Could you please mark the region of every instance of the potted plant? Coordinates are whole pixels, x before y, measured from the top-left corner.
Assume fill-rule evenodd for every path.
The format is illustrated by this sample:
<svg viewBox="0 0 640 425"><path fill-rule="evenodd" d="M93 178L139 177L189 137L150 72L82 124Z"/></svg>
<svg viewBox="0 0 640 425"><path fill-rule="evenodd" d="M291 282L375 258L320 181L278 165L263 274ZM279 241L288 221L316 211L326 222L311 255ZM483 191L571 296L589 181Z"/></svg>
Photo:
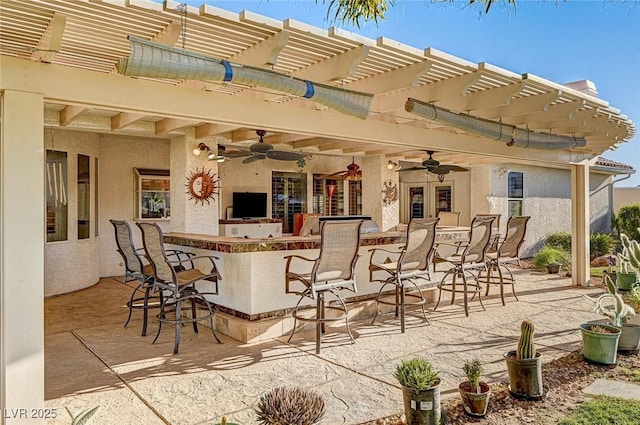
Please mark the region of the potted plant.
<svg viewBox="0 0 640 425"><path fill-rule="evenodd" d="M299 387L277 387L260 396L256 410L257 418L259 425L312 425L318 423L323 417L325 413L325 406L324 397L320 394L313 390L309 390Z"/></svg>
<svg viewBox="0 0 640 425"><path fill-rule="evenodd" d="M427 359L418 357L413 359L404 360L396 367L394 375L402 386L404 406L407 425L439 425L441 414L440 397L440 380L438 373Z"/></svg>
<svg viewBox="0 0 640 425"><path fill-rule="evenodd" d="M581 329L583 344L583 357L590 362L598 364L609 365L615 365L618 343L621 332L618 328L608 325L592 323L581 324Z"/></svg>
<svg viewBox="0 0 640 425"><path fill-rule="evenodd" d="M517 350L504 353L507 365L510 384L510 392L514 397L529 400L539 400L544 394L542 379L541 354L535 350L534 343L534 336L535 328L534 323L528 320L524 320L521 324L521 333L518 343Z"/></svg>
<svg viewBox="0 0 640 425"><path fill-rule="evenodd" d="M464 411L471 416L476 417L484 417L486 413L491 392L489 385L484 382L480 381L481 376L484 371L482 364L477 358L464 363L463 370L468 380L459 384L459 392L462 398Z"/></svg>
<svg viewBox="0 0 640 425"><path fill-rule="evenodd" d="M638 241L632 240L625 234L621 232L620 237L623 250L618 256L620 271L617 275L617 280L616 282L618 289L626 291L630 290L637 284L640 273L640 245Z"/></svg>
<svg viewBox="0 0 640 425"><path fill-rule="evenodd" d="M624 353L635 352L640 344L640 325L628 323L626 319L630 317L636 316L636 312L630 305L626 304L623 297L616 291L616 287L610 277L606 276L605 281L608 293L601 295L596 302L596 312L604 316L609 319L609 324L619 329L621 332L618 342L617 350ZM608 301L613 301L613 308L609 308L604 304Z"/></svg>
<svg viewBox="0 0 640 425"><path fill-rule="evenodd" d="M533 259L533 263L536 268L541 269L546 268L549 273L559 273L561 266L568 266L569 262L569 254L561 249L546 244L541 250L537 252Z"/></svg>
<svg viewBox="0 0 640 425"><path fill-rule="evenodd" d="M631 290L627 292L623 292L620 294L626 304L627 304L636 311L636 313L640 312L640 286L636 285ZM625 322L623 323L640 325L640 314L636 314L635 316L628 316L622 320Z"/></svg>

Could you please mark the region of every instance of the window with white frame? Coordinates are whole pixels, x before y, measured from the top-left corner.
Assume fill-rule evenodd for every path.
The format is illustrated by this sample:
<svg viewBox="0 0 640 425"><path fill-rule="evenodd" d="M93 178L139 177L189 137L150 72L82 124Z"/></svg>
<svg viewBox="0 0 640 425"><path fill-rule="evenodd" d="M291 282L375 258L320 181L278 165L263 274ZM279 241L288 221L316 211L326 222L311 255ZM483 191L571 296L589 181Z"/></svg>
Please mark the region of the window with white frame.
<svg viewBox="0 0 640 425"><path fill-rule="evenodd" d="M516 216L523 216L523 200L524 196L523 181L523 172L508 172L508 205L509 217Z"/></svg>

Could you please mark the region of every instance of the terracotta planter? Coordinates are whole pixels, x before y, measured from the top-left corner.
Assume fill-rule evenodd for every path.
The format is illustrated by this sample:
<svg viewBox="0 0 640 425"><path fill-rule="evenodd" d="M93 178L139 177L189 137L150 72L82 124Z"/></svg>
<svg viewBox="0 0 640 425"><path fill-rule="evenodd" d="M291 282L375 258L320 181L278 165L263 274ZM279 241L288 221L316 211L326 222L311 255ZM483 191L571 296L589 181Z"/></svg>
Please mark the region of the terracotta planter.
<svg viewBox="0 0 640 425"><path fill-rule="evenodd" d="M402 386L403 398L407 425L439 425L441 416L440 393L440 380L438 380L435 385L429 388L421 390Z"/></svg>
<svg viewBox="0 0 640 425"><path fill-rule="evenodd" d="M516 359L516 351L510 351L503 354L507 363L510 385L510 393L517 398L529 400L537 400L543 397L544 393L542 377L541 360L541 355L537 351L535 357L531 359Z"/></svg>
<svg viewBox="0 0 640 425"><path fill-rule="evenodd" d="M468 381L459 384L459 392L462 398L464 411L469 415L475 417L484 417L486 413L491 392L489 385L483 382L480 382L480 393L476 393L476 388L472 387Z"/></svg>
<svg viewBox="0 0 640 425"><path fill-rule="evenodd" d="M588 323L580 325L583 342L583 357L589 361L598 364L609 365L616 364L617 358L616 356L618 347L618 343L621 332L618 328L608 325L598 325L608 330L608 332L604 333L591 331L591 327L595 325Z"/></svg>

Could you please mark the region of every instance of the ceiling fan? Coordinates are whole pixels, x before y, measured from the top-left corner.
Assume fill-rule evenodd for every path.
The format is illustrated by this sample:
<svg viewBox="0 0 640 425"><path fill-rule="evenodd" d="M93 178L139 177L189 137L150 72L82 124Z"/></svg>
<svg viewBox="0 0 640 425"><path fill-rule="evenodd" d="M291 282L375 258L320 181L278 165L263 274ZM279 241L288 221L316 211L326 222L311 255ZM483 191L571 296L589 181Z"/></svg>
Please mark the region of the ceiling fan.
<svg viewBox="0 0 640 425"><path fill-rule="evenodd" d="M352 157L352 162L346 166L346 170L342 170L331 174L324 175L320 178L328 179L335 178L340 178L343 180L362 180L362 171L359 165L355 163L355 157Z"/></svg>
<svg viewBox="0 0 640 425"><path fill-rule="evenodd" d="M403 172L419 170L425 170L431 173L435 174L439 176L447 174L450 172L465 172L469 171L469 169L455 165L447 164L442 164L437 160L432 157L435 151L427 150L429 156L426 160L422 161L421 166L403 167L398 170L399 172Z"/></svg>
<svg viewBox="0 0 640 425"><path fill-rule="evenodd" d="M276 160L287 161L301 161L305 156L305 154L298 152L279 150L274 149L274 146L264 141L264 136L266 135L266 131L262 130L257 130L256 133L259 137L259 141L253 144L249 147L249 151L245 151L248 157L243 160L243 164L248 164L260 160L267 159L267 158Z"/></svg>

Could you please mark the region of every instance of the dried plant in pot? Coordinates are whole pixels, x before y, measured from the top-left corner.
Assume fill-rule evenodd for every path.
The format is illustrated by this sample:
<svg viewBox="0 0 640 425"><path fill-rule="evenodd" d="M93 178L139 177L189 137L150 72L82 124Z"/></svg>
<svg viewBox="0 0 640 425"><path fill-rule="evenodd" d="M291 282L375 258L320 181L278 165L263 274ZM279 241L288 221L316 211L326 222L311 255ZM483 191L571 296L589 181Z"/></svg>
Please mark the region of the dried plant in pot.
<svg viewBox="0 0 640 425"><path fill-rule="evenodd" d="M474 359L464 363L463 370L468 380L459 384L459 392L462 398L464 411L469 415L475 417L484 417L486 413L491 392L489 385L481 381L481 376L485 371L479 359Z"/></svg>
<svg viewBox="0 0 640 425"><path fill-rule="evenodd" d="M440 380L438 373L427 359L419 357L403 360L395 369L394 375L402 386L404 406L407 425L439 425L441 417L440 392Z"/></svg>
<svg viewBox="0 0 640 425"><path fill-rule="evenodd" d="M544 394L542 375L542 366L540 353L535 350L534 341L535 326L530 320L524 320L521 324L521 333L518 343L517 350L511 351L504 353L504 357L506 361L510 384L510 391L511 395L517 398L528 400L537 400L542 398Z"/></svg>
<svg viewBox="0 0 640 425"><path fill-rule="evenodd" d="M324 397L316 391L293 386L295 387L277 387L261 395L256 408L257 420L260 425L310 425L317 424L323 417L325 413L325 406Z"/></svg>

